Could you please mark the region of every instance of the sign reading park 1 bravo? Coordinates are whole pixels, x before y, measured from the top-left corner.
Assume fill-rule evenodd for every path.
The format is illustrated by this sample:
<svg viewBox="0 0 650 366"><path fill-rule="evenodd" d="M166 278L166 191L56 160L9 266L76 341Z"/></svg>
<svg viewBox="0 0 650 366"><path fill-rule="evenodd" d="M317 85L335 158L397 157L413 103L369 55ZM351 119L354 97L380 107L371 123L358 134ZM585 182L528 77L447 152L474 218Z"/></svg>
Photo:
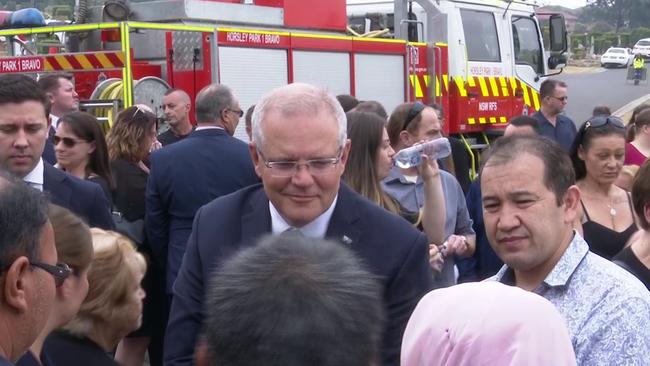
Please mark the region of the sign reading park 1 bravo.
<svg viewBox="0 0 650 366"><path fill-rule="evenodd" d="M0 73L8 73L31 72L39 72L44 70L44 58L36 56L35 57L27 56L26 57L0 58Z"/></svg>

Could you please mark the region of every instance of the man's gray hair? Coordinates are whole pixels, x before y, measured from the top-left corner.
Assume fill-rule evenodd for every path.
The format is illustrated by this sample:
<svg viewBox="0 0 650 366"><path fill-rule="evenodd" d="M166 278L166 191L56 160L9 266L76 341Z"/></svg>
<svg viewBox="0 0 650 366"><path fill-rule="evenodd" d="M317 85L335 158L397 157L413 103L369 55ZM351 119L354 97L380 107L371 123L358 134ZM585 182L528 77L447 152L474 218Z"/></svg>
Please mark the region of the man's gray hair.
<svg viewBox="0 0 650 366"><path fill-rule="evenodd" d="M197 123L214 123L221 119L221 111L232 107L234 102L234 97L230 88L224 85L218 84L210 84L202 89L197 96L195 102L195 113Z"/></svg>
<svg viewBox="0 0 650 366"><path fill-rule="evenodd" d="M338 143L340 148L344 147L347 137L347 121L346 116L338 100L324 89L316 86L302 83L295 83L277 88L266 94L256 106L252 119L252 129L253 141L259 149L264 144L264 136L262 130L262 124L268 114L272 111L278 111L282 116L289 117L299 115L310 115L315 116L320 112L322 108L326 108L337 121L339 130L338 137ZM287 126L287 128L292 128L292 126Z"/></svg>

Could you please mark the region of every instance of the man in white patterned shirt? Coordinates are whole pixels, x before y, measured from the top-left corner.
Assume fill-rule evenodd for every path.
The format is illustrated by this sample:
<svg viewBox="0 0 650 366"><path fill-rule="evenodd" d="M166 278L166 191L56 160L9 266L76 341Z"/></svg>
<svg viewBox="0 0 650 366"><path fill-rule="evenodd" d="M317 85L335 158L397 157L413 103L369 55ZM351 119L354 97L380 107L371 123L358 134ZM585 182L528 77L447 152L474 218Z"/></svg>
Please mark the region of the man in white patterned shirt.
<svg viewBox="0 0 650 366"><path fill-rule="evenodd" d="M573 228L580 196L570 159L560 146L550 140L540 137L514 137L500 138L492 147L481 171L484 220L488 238L496 253L506 264L493 279L532 291L546 298L554 304L567 321L578 365L648 365L650 358L650 294L636 278L614 264L590 252L587 243Z"/></svg>

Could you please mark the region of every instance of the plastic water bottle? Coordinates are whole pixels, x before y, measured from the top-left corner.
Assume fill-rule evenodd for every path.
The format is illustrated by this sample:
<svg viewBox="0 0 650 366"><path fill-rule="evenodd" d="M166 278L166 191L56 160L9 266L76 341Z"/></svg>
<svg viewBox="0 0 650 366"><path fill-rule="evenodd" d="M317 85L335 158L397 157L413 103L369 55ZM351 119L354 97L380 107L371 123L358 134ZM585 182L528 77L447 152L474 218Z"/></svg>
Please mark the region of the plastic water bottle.
<svg viewBox="0 0 650 366"><path fill-rule="evenodd" d="M451 153L451 147L448 138L439 138L427 142L409 147L400 151L393 157L395 166L404 169L414 167L420 165L422 161L422 155L427 155L430 159L435 160L449 156Z"/></svg>

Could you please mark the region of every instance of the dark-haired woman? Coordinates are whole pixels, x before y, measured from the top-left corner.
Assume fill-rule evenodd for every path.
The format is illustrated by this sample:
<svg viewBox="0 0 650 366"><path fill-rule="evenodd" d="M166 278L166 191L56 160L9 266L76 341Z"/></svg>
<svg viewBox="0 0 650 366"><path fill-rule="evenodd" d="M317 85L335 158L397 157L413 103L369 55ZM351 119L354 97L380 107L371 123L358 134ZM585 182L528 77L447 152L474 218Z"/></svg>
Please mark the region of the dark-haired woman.
<svg viewBox="0 0 650 366"><path fill-rule="evenodd" d="M640 166L647 160L650 155L650 106L645 105L645 108L640 108L630 121L632 124L631 128L634 130L634 139L630 142L626 144L626 155L624 165L635 165Z"/></svg>
<svg viewBox="0 0 650 366"><path fill-rule="evenodd" d="M390 144L385 126L387 121L373 113L352 111L346 114L348 122L348 137L351 141L351 147L343 178L346 183L355 191L391 212L403 217L425 232L430 243L442 243L444 238L445 208L442 185L437 162L426 159L419 168L424 184L424 197L425 203L421 212L410 212L401 207L397 201L385 193L381 185L381 180L388 176L393 165L393 157L395 153ZM442 256L438 254L438 248L433 246L431 256L431 262L433 269L439 271L442 266Z"/></svg>
<svg viewBox="0 0 650 366"><path fill-rule="evenodd" d="M633 182L632 191L633 206L639 221L639 225L642 229L630 239L631 244L614 257L614 262L618 264L633 274L642 281L648 290L650 290L650 163L646 162L640 168Z"/></svg>
<svg viewBox="0 0 650 366"><path fill-rule="evenodd" d="M590 247L591 251L605 258L610 260L623 249L628 240L637 229L634 218L630 196L627 192L614 184L622 168L625 157L625 127L622 121L616 117L610 116L597 116L584 123L579 129L570 151L578 185L581 191L581 212L580 221L584 237Z"/></svg>
<svg viewBox="0 0 650 366"><path fill-rule="evenodd" d="M57 166L71 175L97 183L101 186L110 202L112 202L111 191L114 187L112 176L109 164L108 151L103 132L96 117L84 112L70 112L59 119L56 133L54 137L55 152L57 159Z"/></svg>

